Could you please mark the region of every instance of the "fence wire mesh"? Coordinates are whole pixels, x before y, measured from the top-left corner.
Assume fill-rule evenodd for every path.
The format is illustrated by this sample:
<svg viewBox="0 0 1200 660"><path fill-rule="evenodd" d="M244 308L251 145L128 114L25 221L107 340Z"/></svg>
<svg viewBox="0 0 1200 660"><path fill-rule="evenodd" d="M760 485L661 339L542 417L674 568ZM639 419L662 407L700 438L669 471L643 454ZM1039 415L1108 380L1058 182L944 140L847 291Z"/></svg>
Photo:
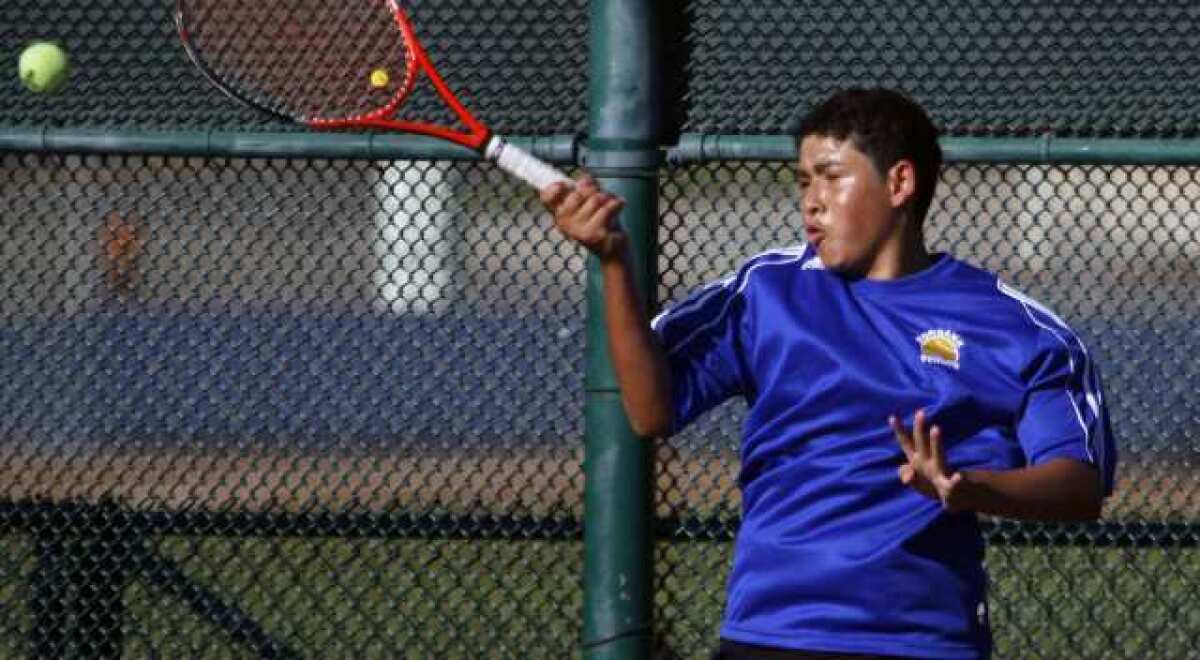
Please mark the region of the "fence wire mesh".
<svg viewBox="0 0 1200 660"><path fill-rule="evenodd" d="M582 556L578 544L536 539L577 536L581 497L582 255L548 234L552 227L525 190L494 169L449 162L287 161L10 155L1 156L0 189L7 206L0 278L0 362L4 363L1 480L4 501L101 507L72 517L64 530L46 509L13 509L8 522L28 534L4 540L13 627L39 625L23 607L64 625L73 607L83 616L81 640L105 638L86 631L97 602L56 590L70 572L126 592L125 649L184 654L207 635L239 643L246 624L268 631L253 645L356 657L380 648L542 650L551 656L575 644ZM90 653L58 645L48 630L35 655ZM282 539L270 516L288 515L293 536L334 538ZM166 525L167 537L149 514L191 515ZM180 595L201 587L215 591L211 602ZM184 625L182 599L204 623ZM244 611L242 619L222 620L230 606Z"/></svg>
<svg viewBox="0 0 1200 660"><path fill-rule="evenodd" d="M1200 7L1188 2L1135 3L938 1L914 3L761 0L697 0L679 5L674 17L687 37L673 43L686 74L679 82L678 121L688 133L775 133L788 129L796 111L850 85L884 85L902 89L928 106L936 122L950 133L962 135L1018 135L1052 133L1061 136L1196 136L1200 125L1194 110L1198 92L1184 71L1195 71L1200 62L1193 29L1200 19Z"/></svg>
<svg viewBox="0 0 1200 660"><path fill-rule="evenodd" d="M52 99L25 94L16 75L5 76L0 84L0 124L49 126L78 125L152 128L175 127L224 128L230 130L297 130L292 126L243 107L210 86L193 68L176 37L173 0L100 0L85 3L8 0L0 7L0 49L14 68L17 54L28 40L51 39L67 45L75 72L68 91ZM404 4L419 11L418 37L448 84L480 119L497 132L526 135L576 132L585 129L587 92L587 0L542 0L500 4L486 0L410 0ZM441 108L433 94L414 98L407 108L420 117Z"/></svg>
<svg viewBox="0 0 1200 660"><path fill-rule="evenodd" d="M531 193L490 167L461 162L208 158L0 153L0 198L3 202L0 287L0 653L6 656L251 657L463 656L560 657L577 653L582 605L584 259L553 232ZM948 167L928 225L929 243L996 272L1056 310L1086 338L1104 372L1123 463L1104 529L991 526L988 557L998 657L1193 657L1200 654L1200 619L1190 605L1200 587L1196 521L1200 498L1199 336L1200 168L957 164ZM805 105L844 85L889 84L913 93L953 135L1196 136L1194 5L933 3L896 5L695 0L663 9L671 132L781 133ZM167 0L52 3L12 0L0 6L0 51L13 56L31 39L53 37L67 44L76 65L71 86L56 98L26 94L14 75L0 83L0 127L288 129L237 106L202 82L177 46ZM588 2L425 2L421 36L453 89L496 131L524 135L577 134L587 130ZM658 447L656 597L659 651L672 657L704 657L714 646L740 503L736 483L741 406L735 401ZM661 172L659 301L676 300L766 248L799 243L793 173L786 162L719 162L671 168Z"/></svg>

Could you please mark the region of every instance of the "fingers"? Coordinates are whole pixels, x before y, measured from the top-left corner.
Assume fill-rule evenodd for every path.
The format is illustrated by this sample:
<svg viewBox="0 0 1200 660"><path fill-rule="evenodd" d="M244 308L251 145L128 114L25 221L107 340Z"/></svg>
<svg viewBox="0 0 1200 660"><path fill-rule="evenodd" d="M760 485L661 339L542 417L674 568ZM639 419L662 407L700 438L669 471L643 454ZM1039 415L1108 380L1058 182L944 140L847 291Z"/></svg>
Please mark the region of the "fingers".
<svg viewBox="0 0 1200 660"><path fill-rule="evenodd" d="M555 223L563 234L602 257L617 253L618 249L624 245L624 235L616 219L624 205L623 200L601 189L591 177L584 175L573 185L563 183L550 185L539 193L542 202L554 215Z"/></svg>
<svg viewBox="0 0 1200 660"><path fill-rule="evenodd" d="M553 211L559 207L568 194L572 191L572 187L568 183L555 183L539 191L539 197L541 201L545 206Z"/></svg>
<svg viewBox="0 0 1200 660"><path fill-rule="evenodd" d="M576 206L575 214L583 217L589 223L596 221L603 214L598 213L607 204L617 198L598 189L589 190L579 191L572 194L573 197L578 199L578 206Z"/></svg>
<svg viewBox="0 0 1200 660"><path fill-rule="evenodd" d="M612 197L598 188L592 180L585 176L573 186L567 183L555 183L539 192L539 196L544 205L551 211L559 222L575 220L582 214L587 214L595 210L594 204ZM592 207L584 208L589 202L593 203Z"/></svg>
<svg viewBox="0 0 1200 660"><path fill-rule="evenodd" d="M896 416L888 416L888 423L908 460L897 468L897 475L901 483L941 502L946 510L954 510L959 505L952 503L956 489L963 478L962 472L949 473L947 465L943 430L938 425L932 424L924 409L918 409L914 415L912 430L905 428Z"/></svg>
<svg viewBox="0 0 1200 660"><path fill-rule="evenodd" d="M557 207L552 209L555 213L556 217L561 217L570 218L577 215L581 206L587 198L589 194L594 194L594 192L588 192L577 187L572 189L568 189L561 199ZM564 184L555 184L558 185L566 185Z"/></svg>
<svg viewBox="0 0 1200 660"><path fill-rule="evenodd" d="M561 181L547 186L538 192L538 195L541 199L542 204L549 206L557 206L573 191L579 190L588 191L592 191L596 190L596 183L592 176L585 174L573 184Z"/></svg>
<svg viewBox="0 0 1200 660"><path fill-rule="evenodd" d="M924 409L918 409L915 414L912 433L916 454L921 457L926 457L930 456L930 450L929 439L926 425L927 421Z"/></svg>
<svg viewBox="0 0 1200 660"><path fill-rule="evenodd" d="M888 417L888 423L908 461L912 461L916 452L912 437L901 424L899 419L894 415Z"/></svg>
<svg viewBox="0 0 1200 660"><path fill-rule="evenodd" d="M946 474L946 467L945 457L943 449L942 436L940 427L933 425L929 432L929 456L933 463L938 474Z"/></svg>
<svg viewBox="0 0 1200 660"><path fill-rule="evenodd" d="M581 201L573 212L576 221L576 225L582 232L583 237L589 242L603 240L611 230L616 229L616 217L623 203L620 199L598 190L580 195Z"/></svg>
<svg viewBox="0 0 1200 660"><path fill-rule="evenodd" d="M928 416L924 409L918 409L914 415L912 430L907 429L895 415L888 416L888 423L909 463L928 463L940 473L944 473L946 469L945 452L942 429L936 425L930 426Z"/></svg>
<svg viewBox="0 0 1200 660"><path fill-rule="evenodd" d="M557 182L539 191L539 197L544 205L548 207L551 211L557 213L563 204L572 193L577 192L586 195L599 190L593 178L585 174L573 184L565 182Z"/></svg>

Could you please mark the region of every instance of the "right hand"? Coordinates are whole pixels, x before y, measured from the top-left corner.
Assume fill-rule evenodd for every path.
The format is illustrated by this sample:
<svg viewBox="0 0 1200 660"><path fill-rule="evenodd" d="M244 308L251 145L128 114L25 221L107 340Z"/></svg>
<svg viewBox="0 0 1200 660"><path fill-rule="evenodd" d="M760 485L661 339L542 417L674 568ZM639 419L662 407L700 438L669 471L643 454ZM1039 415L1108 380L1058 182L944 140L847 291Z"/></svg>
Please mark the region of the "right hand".
<svg viewBox="0 0 1200 660"><path fill-rule="evenodd" d="M540 192L540 200L554 216L555 223L559 230L570 239L578 243L602 260L618 259L623 255L628 239L617 218L624 205L623 200L600 189L591 177L585 175L573 186L563 183L553 184Z"/></svg>

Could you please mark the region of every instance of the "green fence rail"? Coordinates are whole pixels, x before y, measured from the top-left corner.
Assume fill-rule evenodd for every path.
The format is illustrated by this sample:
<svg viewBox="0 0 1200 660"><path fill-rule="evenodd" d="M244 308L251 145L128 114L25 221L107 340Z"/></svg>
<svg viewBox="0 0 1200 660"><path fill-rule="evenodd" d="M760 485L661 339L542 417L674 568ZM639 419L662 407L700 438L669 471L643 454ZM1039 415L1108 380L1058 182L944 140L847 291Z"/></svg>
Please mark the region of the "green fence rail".
<svg viewBox="0 0 1200 660"><path fill-rule="evenodd" d="M474 150L441 140L419 136L391 134L369 134L237 132L215 130L199 131L145 131L104 128L67 128L10 126L0 128L0 150L18 152L118 155L192 156L196 157L401 160L418 160L476 161L482 158ZM576 162L577 138L571 135L553 136L506 137L510 142L546 160L560 164Z"/></svg>
<svg viewBox="0 0 1200 660"><path fill-rule="evenodd" d="M0 150L10 152L68 154L185 156L217 158L258 158L481 161L476 151L440 140L418 136L387 134L302 134L282 132L178 131L67 127L35 127L13 125L0 127ZM940 140L946 163L1084 165L1125 165L1183 166L1200 164L1200 140L1109 138L976 138L951 136ZM707 162L792 162L797 157L794 142L788 135L723 135L683 134L675 145L651 147L651 156L635 156L632 150L597 150L577 135L506 136L507 140L541 158L560 165L583 165L599 171L613 165L655 169L660 162L674 167Z"/></svg>

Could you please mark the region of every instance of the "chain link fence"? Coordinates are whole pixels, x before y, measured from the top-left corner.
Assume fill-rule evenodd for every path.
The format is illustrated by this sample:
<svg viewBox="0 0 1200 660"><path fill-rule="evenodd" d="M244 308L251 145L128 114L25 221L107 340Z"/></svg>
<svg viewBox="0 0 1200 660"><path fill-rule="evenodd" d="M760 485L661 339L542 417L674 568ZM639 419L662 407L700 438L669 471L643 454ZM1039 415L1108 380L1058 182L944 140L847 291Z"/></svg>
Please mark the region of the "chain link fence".
<svg viewBox="0 0 1200 660"><path fill-rule="evenodd" d="M40 657L264 657L473 656L482 648L506 657L559 655L577 646L581 603L583 256L556 239L534 196L498 171L463 161L204 158L140 155L0 153L0 189L5 205L0 280L0 400L0 496L3 506L0 655ZM24 93L15 74L3 80L0 124L19 127L256 131L295 131L231 103L196 74L175 39L171 1L127 0L83 4L15 2L0 7L0 50L13 67L23 43L40 37L61 40L74 58L71 87L52 99ZM423 5L421 35L450 83L497 130L524 135L571 133L582 128L586 109L586 3L543 2L503 8L478 0ZM561 80L538 80L533 71L556 70ZM413 98L418 113L434 98Z"/></svg>
<svg viewBox="0 0 1200 660"><path fill-rule="evenodd" d="M3 499L18 504L7 521L27 534L4 541L14 595L6 611L14 626L81 626L80 643L98 639L109 610L87 594L58 593L96 581L125 591L124 649L175 655L179 639L205 649L207 636L237 642L247 622L264 631L254 647L354 657L389 648L498 648L517 655L533 647L556 652L574 645L582 555L578 544L535 540L578 534L581 494L582 257L554 237L532 199L499 172L469 164L441 162L213 161L173 158L3 155L0 189L7 203L0 357L4 364ZM46 630L35 655L88 655L88 649L59 646L58 631ZM179 590L204 588L211 595L178 608ZM236 620L206 623L225 607L244 611ZM57 519L62 505L77 506L70 518ZM180 584L163 584L162 563Z"/></svg>
<svg viewBox="0 0 1200 660"><path fill-rule="evenodd" d="M584 259L559 238L530 192L489 166L455 160L202 157L0 151L0 198L4 201L0 286L0 653L6 656L249 657L561 657L578 653L582 602ZM1192 657L1200 655L1200 618L1190 606L1200 585L1197 516L1200 505L1200 376L1192 358L1199 351L1200 169L1191 166L1003 164L950 162L926 227L931 245L994 271L1059 312L1087 341L1103 371L1123 457L1117 490L1099 526L1028 526L996 521L987 528L998 657ZM848 84L895 84L924 102L951 135L1194 138L1197 9L1187 2L1149 6L930 3L884 12L882 5L695 0L663 9L671 135L780 134L807 103ZM76 65L71 87L57 98L27 95L12 75L0 82L0 125L10 130L65 129L292 131L240 109L202 83L174 41L169 2L133 0L46 4L17 0L0 6L0 50L12 64L25 41L53 36L67 44ZM524 136L583 135L588 121L588 2L425 2L421 36L451 86L497 131ZM734 401L656 448L656 632L663 657L704 657L714 646L740 504L736 484L741 404ZM674 301L764 249L800 242L791 163L763 159L671 164L660 171L659 301Z"/></svg>
<svg viewBox="0 0 1200 660"><path fill-rule="evenodd" d="M1200 19L1200 7L1186 2L1141 3L932 1L911 3L762 0L691 0L674 11L683 36L673 44L682 76L676 122L685 133L777 133L789 129L797 111L847 86L881 85L903 89L927 106L936 123L950 134L988 136L1039 135L1111 137L1195 137L1200 123L1194 109L1200 93L1189 79L1200 63L1193 28Z"/></svg>
<svg viewBox="0 0 1200 660"><path fill-rule="evenodd" d="M177 41L172 15L175 3L168 0L98 0L86 3L9 0L0 7L0 41L9 71L15 71L17 54L26 42L42 38L63 42L71 54L74 72L69 90L51 100L24 93L17 75L6 75L1 83L0 125L137 127L142 128L221 128L234 131L297 130L291 125L239 106L209 85L194 69ZM483 0L420 0L405 3L421 12L417 35L451 88L482 121L499 133L525 135L580 132L587 126L587 0L534 0L518 3L496 3ZM420 115L436 114L436 97L427 94L410 100L408 110Z"/></svg>

